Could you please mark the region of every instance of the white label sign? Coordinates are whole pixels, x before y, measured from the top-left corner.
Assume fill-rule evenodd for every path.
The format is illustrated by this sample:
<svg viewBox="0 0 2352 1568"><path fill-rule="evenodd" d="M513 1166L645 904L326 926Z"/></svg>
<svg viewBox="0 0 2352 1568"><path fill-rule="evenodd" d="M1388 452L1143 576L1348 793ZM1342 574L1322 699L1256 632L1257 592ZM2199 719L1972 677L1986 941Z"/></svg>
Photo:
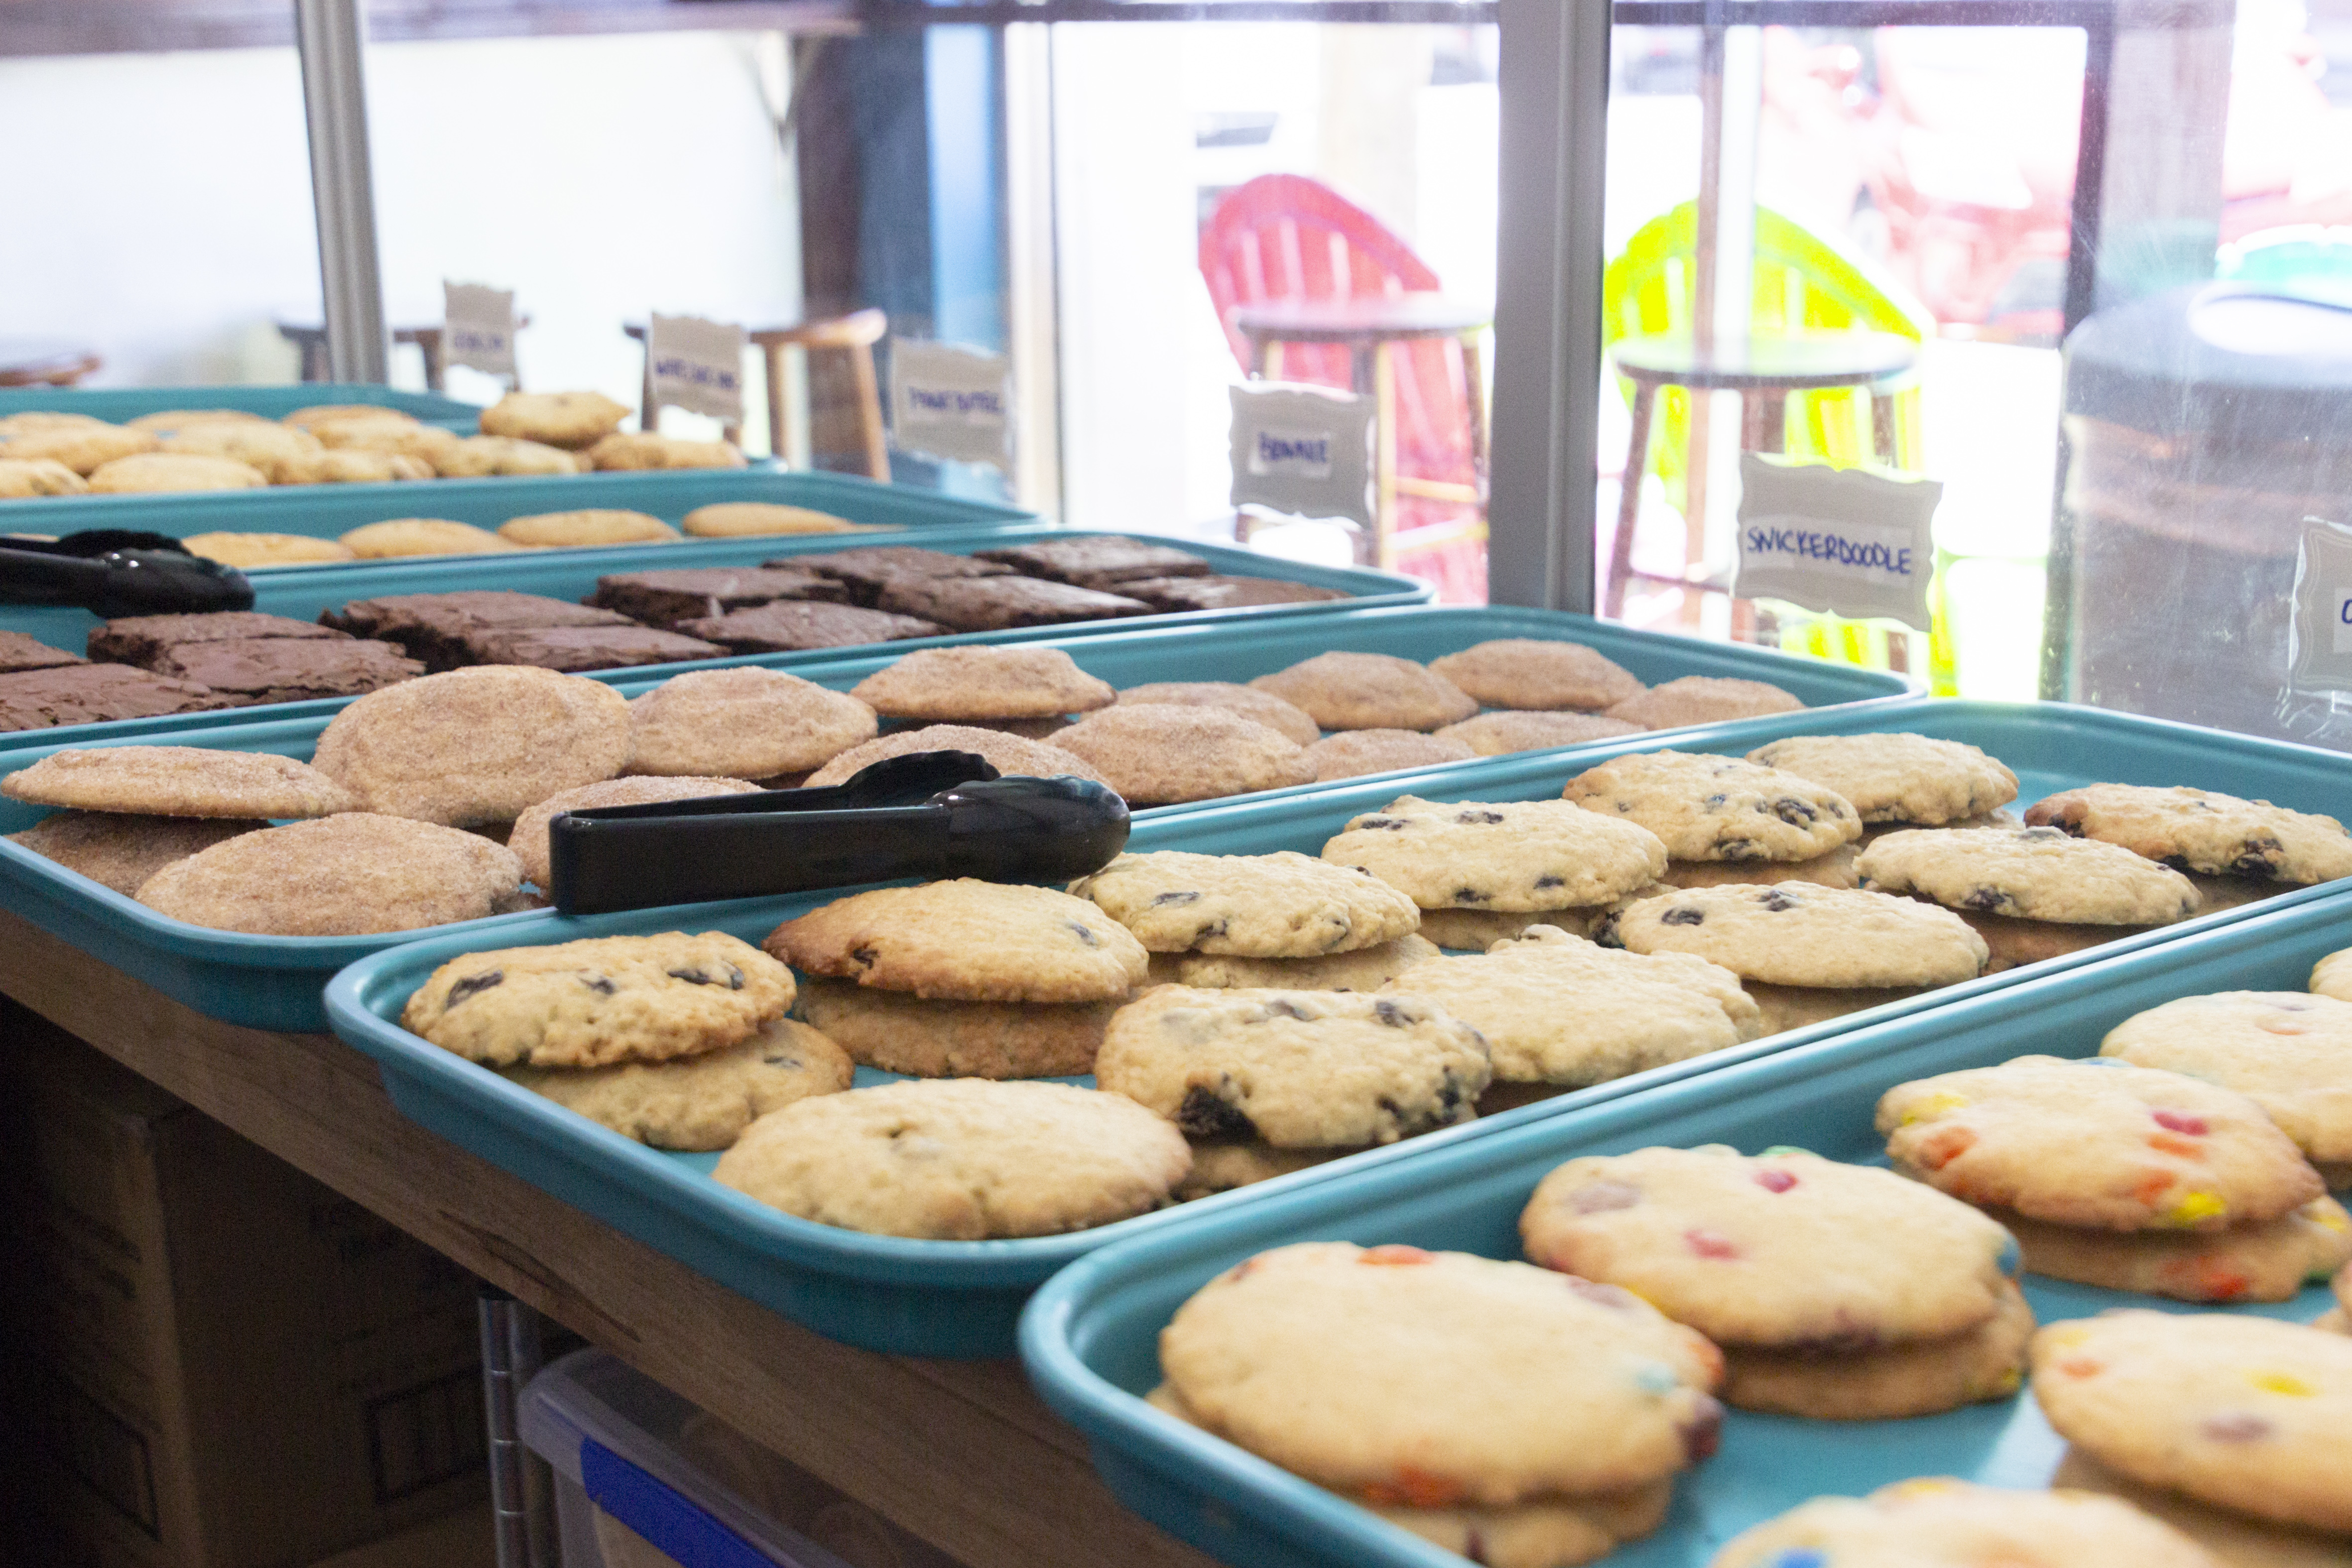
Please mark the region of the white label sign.
<svg viewBox="0 0 2352 1568"><path fill-rule="evenodd" d="M742 360L748 337L742 326L691 317L667 317L656 313L651 317L647 348L656 407L671 405L732 423L743 418Z"/></svg>
<svg viewBox="0 0 2352 1568"><path fill-rule="evenodd" d="M2290 644L2290 681L2294 687L2309 690L2352 691L2352 530L2316 517L2307 517L2298 549Z"/></svg>
<svg viewBox="0 0 2352 1568"><path fill-rule="evenodd" d="M493 375L513 375L516 371L514 346L515 323L512 291L445 281L444 363L466 366Z"/></svg>
<svg viewBox="0 0 2352 1568"><path fill-rule="evenodd" d="M1233 479L1230 502L1235 507L1255 506L1308 517L1340 517L1372 527L1373 398L1304 384L1254 382L1231 385Z"/></svg>
<svg viewBox="0 0 2352 1568"><path fill-rule="evenodd" d="M1930 628L1928 590L1935 565L1931 522L1943 488L1937 481L1895 479L1856 469L1793 463L1752 453L1741 454L1742 498L1738 512L1738 563L1732 591L1738 597L1776 599L1820 612L1860 619L1889 617L1925 632Z"/></svg>
<svg viewBox="0 0 2352 1568"><path fill-rule="evenodd" d="M1009 360L1004 356L932 340L893 338L890 350L894 436L899 449L929 457L1006 466L1011 455L1013 392Z"/></svg>

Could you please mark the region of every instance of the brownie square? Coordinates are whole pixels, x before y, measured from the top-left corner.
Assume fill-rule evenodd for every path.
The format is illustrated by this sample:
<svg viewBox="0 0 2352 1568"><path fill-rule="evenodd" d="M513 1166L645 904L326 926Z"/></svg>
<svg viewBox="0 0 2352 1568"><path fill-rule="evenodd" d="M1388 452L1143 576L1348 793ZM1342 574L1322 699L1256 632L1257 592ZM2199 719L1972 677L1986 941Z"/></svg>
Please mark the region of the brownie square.
<svg viewBox="0 0 2352 1568"><path fill-rule="evenodd" d="M197 682L223 696L230 706L250 706L362 695L425 674L424 666L387 643L339 636L331 641L267 638L228 642L188 643L164 652L145 667L159 674Z"/></svg>
<svg viewBox="0 0 2352 1568"><path fill-rule="evenodd" d="M849 590L844 582L811 570L773 566L757 568L719 568L658 570L603 576L586 603L621 612L641 622L666 628L687 619L719 616L734 610L782 600L846 601Z"/></svg>
<svg viewBox="0 0 2352 1568"><path fill-rule="evenodd" d="M617 626L573 626L472 631L461 638L470 664L533 665L566 673L723 657L727 651L709 642L631 622Z"/></svg>
<svg viewBox="0 0 2352 1568"><path fill-rule="evenodd" d="M1138 599L1164 612L1227 609L1263 605L1329 601L1349 597L1342 591L1279 580L1213 575L1204 577L1176 577L1123 580L1117 589L1121 595Z"/></svg>
<svg viewBox="0 0 2352 1568"><path fill-rule="evenodd" d="M845 604L780 601L719 616L680 622L672 630L719 644L735 653L779 652L847 646L941 634L946 629L929 621Z"/></svg>
<svg viewBox="0 0 2352 1568"><path fill-rule="evenodd" d="M809 568L846 584L852 602L866 606L876 606L886 585L895 578L904 576L924 578L991 577L1013 575L1013 569L996 561L913 547L864 547L837 551L791 556L766 563L772 566Z"/></svg>
<svg viewBox="0 0 2352 1568"><path fill-rule="evenodd" d="M1024 574L1109 591L1123 591L1116 586L1127 580L1205 575L1212 571L1211 562L1189 552L1119 536L1087 536L1035 541L974 552L982 559L1004 563Z"/></svg>
<svg viewBox="0 0 2352 1568"><path fill-rule="evenodd" d="M497 631L557 628L633 628L636 623L616 612L547 597L503 591L461 591L453 592L392 596L347 603L341 611L322 613L321 623L354 634L398 643L409 657L421 661L431 673L484 662L468 645L467 637Z"/></svg>
<svg viewBox="0 0 2352 1568"><path fill-rule="evenodd" d="M230 706L231 703L194 682L168 678L121 664L80 664L0 674L0 731L21 731L86 723L181 714Z"/></svg>
<svg viewBox="0 0 2352 1568"><path fill-rule="evenodd" d="M934 621L957 631L974 632L1150 614L1152 607L1136 600L1070 585L1022 577L929 579L900 577L887 582L878 608Z"/></svg>
<svg viewBox="0 0 2352 1568"><path fill-rule="evenodd" d="M85 663L80 657L64 650L56 648L21 632L0 631L0 674L13 673L66 666Z"/></svg>
<svg viewBox="0 0 2352 1568"><path fill-rule="evenodd" d="M258 612L226 612L169 614L121 618L104 622L89 633L88 647L92 659L154 667L154 661L165 652L189 643L268 639L335 641L349 637L349 633L328 626Z"/></svg>

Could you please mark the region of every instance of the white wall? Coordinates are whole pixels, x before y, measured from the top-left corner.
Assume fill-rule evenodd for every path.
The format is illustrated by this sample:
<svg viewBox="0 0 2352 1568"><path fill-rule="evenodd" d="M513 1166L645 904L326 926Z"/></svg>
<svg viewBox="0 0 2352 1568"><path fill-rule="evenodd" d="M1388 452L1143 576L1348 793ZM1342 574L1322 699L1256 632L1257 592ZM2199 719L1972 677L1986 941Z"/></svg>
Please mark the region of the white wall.
<svg viewBox="0 0 2352 1568"><path fill-rule="evenodd" d="M437 320L444 277L511 287L535 325L519 340L524 376L541 388L596 388L635 406L641 362L620 326L656 308L761 324L796 318L800 295L797 207L762 92L774 93L773 42L760 35L684 32L619 37L388 44L373 47L368 61L379 229L388 311L395 326ZM318 319L320 291L299 67L291 48L0 60L0 145L11 146L11 222L0 225L0 334L67 337L92 344L108 361L93 386L290 379L293 361L268 323ZM400 355L394 377L415 383L414 355Z"/></svg>

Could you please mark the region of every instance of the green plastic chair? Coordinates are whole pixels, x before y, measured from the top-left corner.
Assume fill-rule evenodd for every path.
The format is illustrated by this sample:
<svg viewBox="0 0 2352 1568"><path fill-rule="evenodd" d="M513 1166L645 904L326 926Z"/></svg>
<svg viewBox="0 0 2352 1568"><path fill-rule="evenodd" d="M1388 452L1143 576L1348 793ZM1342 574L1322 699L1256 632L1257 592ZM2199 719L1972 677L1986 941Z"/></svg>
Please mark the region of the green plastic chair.
<svg viewBox="0 0 2352 1568"><path fill-rule="evenodd" d="M1934 329L1933 318L1868 259L1766 208L1757 207L1750 334L1764 339L1800 330L1869 329L1922 340ZM1604 273L1603 349L1628 336L1689 333L1696 297L1696 202L1685 204L1643 225ZM1895 451L1874 455L1869 396L1854 388L1797 394L1790 400L1786 455L1848 466L1874 461L1899 472L1918 472L1922 465L1918 387L1914 383L1895 395ZM1660 398L1649 469L1659 476L1677 510L1685 504L1684 480L1690 424L1690 392L1667 387ZM1621 391L1631 405L1634 385L1620 376Z"/></svg>
<svg viewBox="0 0 2352 1568"><path fill-rule="evenodd" d="M1934 329L1934 318L1870 260L1768 208L1757 207L1749 332L1759 339L1801 331L1875 330L1923 341ZM1628 336L1689 334L1695 308L1697 204L1691 201L1644 225L1603 273L1603 349ZM1919 387L1915 381L1893 396L1894 451L1875 451L1871 400L1860 388L1794 393L1787 410L1785 455L1842 466L1870 465L1913 474L1924 468ZM1879 668L1890 667L1886 627L1801 612L1780 619L1781 648L1833 662ZM1670 505L1684 511L1692 393L1669 386L1660 392L1647 467L1624 481L1636 485L1646 473L1659 476ZM1939 693L1957 689L1949 641L1940 612L1928 639L1928 670L1919 671ZM1620 391L1631 406L1634 383L1621 375Z"/></svg>

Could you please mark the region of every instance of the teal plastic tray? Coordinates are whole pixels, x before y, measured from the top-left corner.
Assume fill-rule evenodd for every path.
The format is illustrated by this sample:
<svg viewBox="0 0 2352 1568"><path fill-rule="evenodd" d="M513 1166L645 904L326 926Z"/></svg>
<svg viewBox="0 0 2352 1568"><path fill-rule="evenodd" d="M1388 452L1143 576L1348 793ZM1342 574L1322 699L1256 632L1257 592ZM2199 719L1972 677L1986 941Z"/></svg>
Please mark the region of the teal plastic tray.
<svg viewBox="0 0 2352 1568"><path fill-rule="evenodd" d="M1461 1561L1241 1449L1157 1413L1139 1397L1160 1380L1156 1336L1182 1301L1216 1273L1264 1249L1310 1239L1401 1244L1518 1259L1517 1215L1541 1176L1573 1155L1725 1142L1749 1152L1785 1144L1857 1162L1884 1154L1871 1122L1876 1098L1897 1082L2032 1053L2086 1057L2123 1018L2178 997L2233 988L2302 989L2316 957L2352 943L2352 894L2338 894L2126 958L2107 959L1956 1005L1696 1076L1679 1083L1442 1145L1410 1143L1382 1165L1195 1217L1090 1254L1038 1291L1022 1322L1022 1357L1041 1396L1087 1437L1097 1469L1123 1502L1153 1523L1236 1568L1460 1568ZM1610 1568L1701 1568L1730 1535L1819 1494L1857 1495L1908 1477L1949 1475L2011 1488L2046 1485L2063 1448L2027 1392L2009 1400L1907 1421L1835 1423L1732 1412L1717 1455L1681 1479L1663 1529L1604 1559ZM2042 1322L2130 1304L2188 1311L2235 1310L2308 1321L2332 1299L2321 1286L2279 1306L2200 1307L2027 1277L2025 1291Z"/></svg>
<svg viewBox="0 0 2352 1568"><path fill-rule="evenodd" d="M362 403L393 408L465 435L476 433L480 406L437 394L404 392L368 383L303 383L264 387L240 384L94 390L37 388L0 390L0 417L27 412L77 413L118 424L151 413L174 410L233 409L276 420L307 406Z"/></svg>
<svg viewBox="0 0 2352 1568"><path fill-rule="evenodd" d="M543 912L496 928L459 927L368 956L336 977L326 991L329 1017L337 1034L378 1060L394 1103L418 1123L820 1333L874 1349L934 1355L1008 1354L1020 1301L1059 1266L1111 1240L1171 1222L1168 1213L1074 1236L1031 1241L952 1244L869 1239L778 1215L708 1180L709 1156L660 1155L626 1141L405 1032L394 1021L404 1000L439 964L465 952L609 935L720 928L756 942L782 921L837 895L823 894L566 920ZM1412 787L1448 798L1529 798L1554 794L1569 774L1632 747L1615 742L1496 767L1402 775L1382 782L1302 792L1213 810L1150 812L1139 817L1129 847L1221 852L1314 852L1351 816ZM2034 966L1537 1103L1455 1129L1332 1163L1233 1197L1250 1202L1297 1186L1343 1180L1457 1140L1499 1136L1508 1129L1791 1051L1870 1023L1946 1010L2089 962L2081 956ZM2148 730L2178 730L2137 718L2063 709L2041 718L2083 721L2063 743L2034 742L2032 709L1969 713L1957 704L1810 715L1815 729L1856 729L1891 721L1930 733L2008 739L2013 751L2040 758L2059 745L2102 747L2111 760L2201 771L2209 758L2181 748L2154 749ZM1684 733L1685 745L1737 752L1797 727L1787 720ZM2149 951L2249 917L2243 909L2105 951ZM2315 890L2293 896L2299 906L2352 898ZM2081 779L2038 772L2036 781L2054 785Z"/></svg>
<svg viewBox="0 0 2352 1568"><path fill-rule="evenodd" d="M1138 812L1136 844L1216 852L1316 852L1351 818L1410 791L1445 800L1554 798L1568 778L1612 756L1664 746L1740 754L1781 735L1904 729L1971 742L2009 761L2020 775L2024 801L2095 779L2160 785L2187 782L2318 811L2352 790L2352 757L2140 717L2056 705L1998 705L1917 700L1856 705L1382 775L1375 778ZM0 840L0 898L9 909L210 1016L251 1027L299 1030L325 1027L320 990L343 965L417 938L410 933L345 938L276 938L220 932L168 919L20 847ZM189 744L310 758L323 718L223 727L187 734ZM2080 953L1890 1004L1855 1018L1866 1020L1906 1015L2090 960ZM2139 950L2264 911L2325 897L2326 889L2307 889L2096 948L2098 956ZM543 910L436 929L431 936L484 947L525 940L516 924L556 921ZM1240 635L1231 628L1192 632L1178 649L1191 660ZM0 834L28 827L44 810L0 798ZM61 745L0 751L0 773L22 768ZM1466 617L1538 613L1441 610L1365 612L1367 616ZM856 673L816 668L803 673L830 686L853 684ZM1255 644L1307 634L1295 622L1251 637ZM1709 1069L1727 1056L1657 1070L1665 1076ZM1741 1050L1775 1051L1804 1036L1787 1033ZM1090 667L1096 649L1074 642L1068 651ZM631 695L660 677L613 683ZM1475 622L1456 634L1476 641ZM171 744L167 734L132 738Z"/></svg>
<svg viewBox="0 0 2352 1568"><path fill-rule="evenodd" d="M629 509L649 513L675 525L697 507L725 502L772 502L811 507L857 522L892 528L1034 526L1035 513L835 473L783 470L763 465L740 469L603 473L556 477L443 479L398 483L273 486L257 490L125 497L90 496L0 502L0 526L10 531L56 535L102 528L137 528L183 538L211 531L278 532L329 538L377 521L420 517L451 519L493 530L513 517L585 508ZM389 562L264 568L252 573L257 583L326 571L398 572L425 563L405 558ZM504 554L457 559L460 563L513 559ZM682 542L655 547L670 551L704 547ZM11 619L7 626L47 635Z"/></svg>
<svg viewBox="0 0 2352 1568"><path fill-rule="evenodd" d="M357 599L472 589L501 589L583 602L605 575L640 570L751 565L792 555L887 545L913 545L960 554L1063 534L1058 528L1033 522L907 532L730 539L325 566L255 574L256 610L308 621ZM1218 625L1424 603L1433 592L1427 585L1395 573L1299 563L1233 547L1129 535L1186 549L1208 559L1220 571L1306 583L1347 593L1347 600L1152 615L1115 622L1082 622L793 653L762 654L595 673L600 680L658 672L656 681L688 667L751 664L794 670L867 657L885 664L917 648L977 642L1055 641L1147 629ZM352 699L339 698L2 734L0 746L64 736L95 739L334 713ZM0 630L18 631L79 654L100 618L72 607L0 607Z"/></svg>

